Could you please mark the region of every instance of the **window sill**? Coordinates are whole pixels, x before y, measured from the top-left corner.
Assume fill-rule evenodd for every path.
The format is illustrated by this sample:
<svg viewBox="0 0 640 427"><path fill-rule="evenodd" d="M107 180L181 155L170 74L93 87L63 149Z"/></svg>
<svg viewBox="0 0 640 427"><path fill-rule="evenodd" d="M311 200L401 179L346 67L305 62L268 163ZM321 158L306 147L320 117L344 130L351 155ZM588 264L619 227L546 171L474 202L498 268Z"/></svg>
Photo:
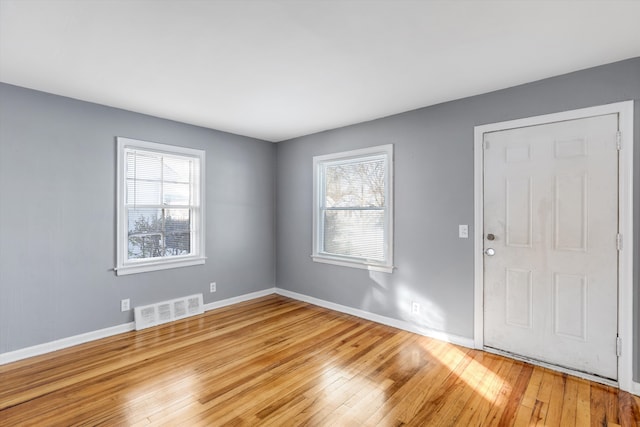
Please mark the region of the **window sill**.
<svg viewBox="0 0 640 427"><path fill-rule="evenodd" d="M174 260L165 260L157 262L151 262L136 264L131 264L118 267L114 269L118 276L154 271L190 266L204 264L206 259L205 257L196 257L198 258L193 258Z"/></svg>
<svg viewBox="0 0 640 427"><path fill-rule="evenodd" d="M318 255L312 255L311 257L315 263L316 262L330 264L347 267L362 269L372 271L388 273L392 273L395 267L391 266L376 264L372 264L364 262L354 261L342 258L338 258L326 256Z"/></svg>

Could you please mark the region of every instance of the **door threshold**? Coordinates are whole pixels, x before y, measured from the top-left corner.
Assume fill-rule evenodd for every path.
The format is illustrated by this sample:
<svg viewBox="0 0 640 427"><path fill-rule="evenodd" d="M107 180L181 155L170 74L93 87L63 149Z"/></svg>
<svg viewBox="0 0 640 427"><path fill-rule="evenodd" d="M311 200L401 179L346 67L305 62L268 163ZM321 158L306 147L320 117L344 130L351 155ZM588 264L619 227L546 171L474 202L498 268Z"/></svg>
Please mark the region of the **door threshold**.
<svg viewBox="0 0 640 427"><path fill-rule="evenodd" d="M531 364L574 376L587 380L609 386L619 388L619 384L618 381L592 374L553 364L506 351L486 346L482 349L487 352L502 356L521 361L526 362Z"/></svg>

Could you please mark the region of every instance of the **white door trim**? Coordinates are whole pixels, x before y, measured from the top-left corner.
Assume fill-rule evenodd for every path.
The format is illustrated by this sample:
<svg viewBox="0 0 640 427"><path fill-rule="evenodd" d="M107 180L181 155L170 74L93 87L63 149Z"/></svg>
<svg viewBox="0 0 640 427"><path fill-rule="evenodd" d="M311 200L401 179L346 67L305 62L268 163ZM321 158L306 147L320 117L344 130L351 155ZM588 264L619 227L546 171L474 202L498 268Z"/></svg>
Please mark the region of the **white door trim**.
<svg viewBox="0 0 640 427"><path fill-rule="evenodd" d="M617 113L619 114L619 128L622 136L619 169L619 232L623 237L623 249L619 252L618 270L619 274L618 293L618 334L622 341L621 355L618 359L618 385L621 390L632 392L634 385L632 378L633 356L633 236L633 100L533 117L477 126L474 129L474 285L474 344L477 349L484 349L484 336L483 293L484 289L483 206L484 202L483 185L484 162L483 157L483 137L484 133L549 123Z"/></svg>

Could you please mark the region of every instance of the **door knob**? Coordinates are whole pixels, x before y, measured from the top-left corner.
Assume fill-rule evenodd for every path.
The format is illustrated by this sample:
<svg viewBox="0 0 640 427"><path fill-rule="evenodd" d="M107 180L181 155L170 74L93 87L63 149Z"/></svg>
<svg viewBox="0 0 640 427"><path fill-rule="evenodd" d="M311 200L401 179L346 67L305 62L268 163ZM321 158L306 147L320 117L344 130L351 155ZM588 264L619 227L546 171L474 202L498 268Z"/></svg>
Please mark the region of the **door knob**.
<svg viewBox="0 0 640 427"><path fill-rule="evenodd" d="M489 248L485 250L485 254L489 256L494 256L495 254L495 250L493 248Z"/></svg>

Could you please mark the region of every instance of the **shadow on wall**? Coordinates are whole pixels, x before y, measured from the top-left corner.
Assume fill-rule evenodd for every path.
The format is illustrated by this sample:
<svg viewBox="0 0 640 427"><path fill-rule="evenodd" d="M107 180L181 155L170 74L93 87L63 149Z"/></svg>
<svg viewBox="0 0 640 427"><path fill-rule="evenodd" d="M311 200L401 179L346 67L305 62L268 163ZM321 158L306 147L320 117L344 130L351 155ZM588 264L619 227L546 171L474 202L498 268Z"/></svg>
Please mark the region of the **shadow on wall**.
<svg viewBox="0 0 640 427"><path fill-rule="evenodd" d="M365 295L361 305L363 309L372 312L374 307L382 307L388 313L396 313L399 319L415 325L419 328L437 331L447 331L446 318L443 311L438 305L416 293L415 289L402 282L393 279L390 274L380 272L370 271L369 276L374 283L369 292ZM414 303L418 304L417 310L414 309Z"/></svg>

